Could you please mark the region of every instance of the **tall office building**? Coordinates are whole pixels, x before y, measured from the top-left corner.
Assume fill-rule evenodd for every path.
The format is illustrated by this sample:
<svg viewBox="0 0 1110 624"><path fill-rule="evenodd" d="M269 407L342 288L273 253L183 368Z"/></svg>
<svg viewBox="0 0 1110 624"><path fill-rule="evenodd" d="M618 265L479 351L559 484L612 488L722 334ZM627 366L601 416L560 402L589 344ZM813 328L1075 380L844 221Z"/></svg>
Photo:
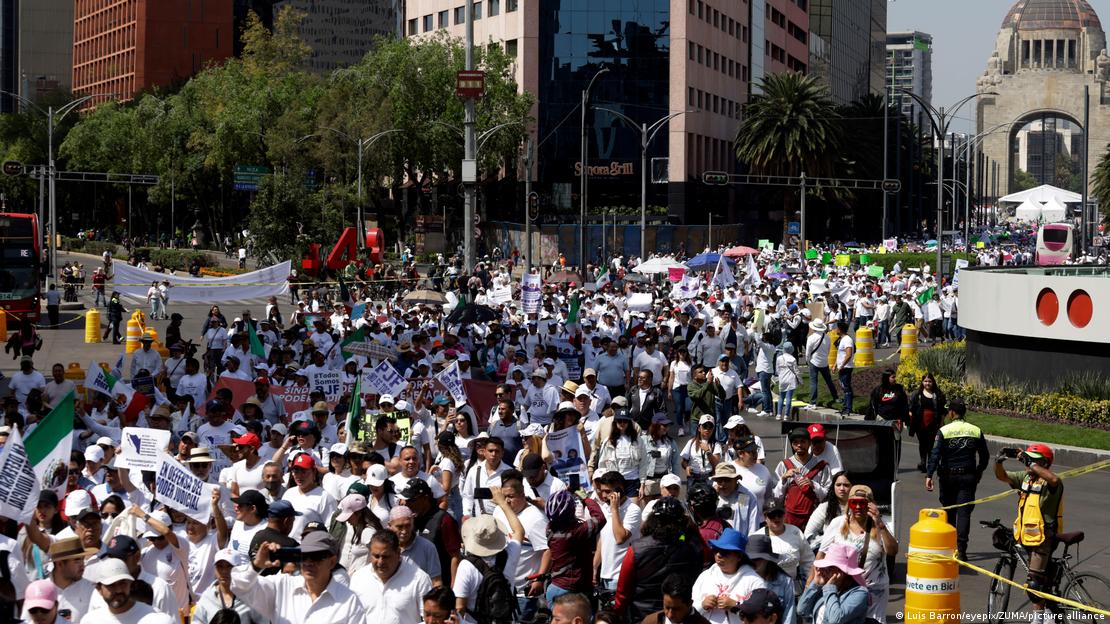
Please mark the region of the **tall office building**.
<svg viewBox="0 0 1110 624"><path fill-rule="evenodd" d="M321 73L358 63L371 48L376 36L396 36L398 32L396 0L282 0L275 3L273 10L275 15L285 7L291 7L306 13L301 29L301 36L314 52L310 61L310 70Z"/></svg>
<svg viewBox="0 0 1110 624"><path fill-rule="evenodd" d="M757 14L763 24L768 0L743 0L717 3L712 0L561 0L545 3L512 0L483 0L475 2L475 45L499 44L515 60L515 78L521 89L537 96L534 135L542 142L536 156L537 190L544 196L548 214L578 215L581 133L579 105L582 92L602 68L609 70L593 83L587 120L591 215L604 212L608 206L638 206L640 201L641 133L614 115L594 107L609 108L648 126L672 113L685 111L657 133L648 150L650 177L666 183L648 185L648 204L669 206L673 217L704 220L705 191L699 179L704 171L736 169L732 146L752 76L755 31L750 20ZM455 37L464 37L465 5L461 0L407 0L404 26L407 37L419 37L444 29ZM784 50L767 62L788 64L789 35L775 34L775 45ZM799 0L769 0L793 12ZM720 212L729 206L714 205Z"/></svg>
<svg viewBox="0 0 1110 624"><path fill-rule="evenodd" d="M74 11L74 0L0 0L0 90L16 93L33 101L48 93L59 90L67 91L71 88ZM0 97L0 112L10 112L19 108L12 97Z"/></svg>
<svg viewBox="0 0 1110 624"><path fill-rule="evenodd" d="M810 60L812 74L821 76L828 85L834 101L838 104L848 104L868 94L882 95L884 87L886 50L886 0L809 0Z"/></svg>
<svg viewBox="0 0 1110 624"><path fill-rule="evenodd" d="M925 128L929 123L927 114L914 99L905 95L904 90L920 95L927 103L932 101L932 35L917 31L888 33L887 40L886 90L890 99L902 114L920 127Z"/></svg>
<svg viewBox="0 0 1110 624"><path fill-rule="evenodd" d="M154 86L167 85L189 78L211 62L222 60L232 55L234 37L232 0L75 0L73 41L73 91L77 94L116 94L114 98L96 97L89 103L94 105L107 99L130 99L138 92Z"/></svg>

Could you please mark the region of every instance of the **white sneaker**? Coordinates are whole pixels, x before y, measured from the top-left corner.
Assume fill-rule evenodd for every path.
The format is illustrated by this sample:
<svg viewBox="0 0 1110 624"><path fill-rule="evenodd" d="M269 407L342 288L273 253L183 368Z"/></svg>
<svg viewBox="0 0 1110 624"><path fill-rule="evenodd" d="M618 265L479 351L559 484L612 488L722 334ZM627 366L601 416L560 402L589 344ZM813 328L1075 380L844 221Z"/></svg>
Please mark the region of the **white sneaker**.
<svg viewBox="0 0 1110 624"><path fill-rule="evenodd" d="M757 413L757 417L766 417L770 415L768 412L762 410Z"/></svg>
<svg viewBox="0 0 1110 624"><path fill-rule="evenodd" d="M776 420L780 421L784 421L786 420L786 416L783 414L779 414L776 416Z"/></svg>
<svg viewBox="0 0 1110 624"><path fill-rule="evenodd" d="M817 408L816 404L811 403L806 406L806 409L813 410Z"/></svg>
<svg viewBox="0 0 1110 624"><path fill-rule="evenodd" d="M682 437L686 435L686 431L685 431L684 427L680 427L678 433L679 436Z"/></svg>
<svg viewBox="0 0 1110 624"><path fill-rule="evenodd" d="M748 407L746 412L754 414L758 412L757 411L756 408L752 407Z"/></svg>

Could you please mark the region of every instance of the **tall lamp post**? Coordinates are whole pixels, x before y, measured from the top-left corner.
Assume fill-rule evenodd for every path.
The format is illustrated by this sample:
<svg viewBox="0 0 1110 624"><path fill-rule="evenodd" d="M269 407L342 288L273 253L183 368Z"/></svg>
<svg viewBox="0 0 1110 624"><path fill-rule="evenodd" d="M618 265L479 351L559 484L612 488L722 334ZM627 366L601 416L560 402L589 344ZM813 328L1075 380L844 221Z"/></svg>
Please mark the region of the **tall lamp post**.
<svg viewBox="0 0 1110 624"><path fill-rule="evenodd" d="M646 257L646 219L647 169L647 152L652 141L665 124L675 117L689 113L694 111L686 110L673 113L659 119L650 125L646 123L638 124L625 114L609 108L595 106L594 109L606 112L617 117L641 133L641 217L640 240L640 257L642 262Z"/></svg>
<svg viewBox="0 0 1110 624"><path fill-rule="evenodd" d="M594 74L587 86L581 93L580 156L581 169L580 180L580 200L579 263L584 281L585 278L586 266L586 234L587 200L588 156L586 129L586 116L590 91L593 85L601 75L608 72L609 68L603 68Z"/></svg>
<svg viewBox="0 0 1110 624"><path fill-rule="evenodd" d="M368 137L357 139L342 131L326 126L324 129L343 137L357 146L357 227L360 242L365 240L365 232L363 216L363 157L364 149L368 148L380 139L388 135L404 132L400 129L391 129L382 131ZM297 140L297 144L303 140L316 135L308 135Z"/></svg>
<svg viewBox="0 0 1110 624"><path fill-rule="evenodd" d="M112 97L118 93L90 94L77 98L58 108L50 106L45 110L30 100L18 94L0 90L0 94L8 95L17 99L22 103L34 109L48 118L48 159L47 168L49 201L48 205L50 228L50 235L48 242L51 265L51 279L56 280L58 275L57 270L56 252L57 234L56 203L55 185L56 171L53 148L53 137L55 124L61 122L69 113L90 100L97 97Z"/></svg>
<svg viewBox="0 0 1110 624"><path fill-rule="evenodd" d="M950 124L953 118L964 105L973 99L982 95L999 95L995 92L975 93L964 98L957 102L951 109L947 110L943 107L936 109L930 103L920 96L907 89L898 89L915 100L928 113L930 122L938 136L938 145L935 154L935 164L937 169L936 234L937 246L936 273L943 279L942 261L943 257L943 218L944 212L943 183L944 141Z"/></svg>

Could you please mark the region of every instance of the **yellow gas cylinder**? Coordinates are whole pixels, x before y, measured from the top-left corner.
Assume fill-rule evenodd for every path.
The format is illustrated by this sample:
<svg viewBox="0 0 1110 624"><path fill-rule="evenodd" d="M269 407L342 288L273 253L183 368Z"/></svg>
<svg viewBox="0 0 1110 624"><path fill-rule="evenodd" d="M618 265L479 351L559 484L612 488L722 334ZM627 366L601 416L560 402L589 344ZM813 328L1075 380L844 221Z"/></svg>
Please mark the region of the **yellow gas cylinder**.
<svg viewBox="0 0 1110 624"><path fill-rule="evenodd" d="M900 358L904 360L914 354L917 349L918 339L916 326L912 324L907 324L903 326L901 334Z"/></svg>
<svg viewBox="0 0 1110 624"><path fill-rule="evenodd" d="M960 611L959 566L954 559L930 561L914 557L918 553L952 557L956 550L956 529L947 522L946 512L939 509L922 509L919 513L919 521L910 527L905 597L905 620L917 622L951 620L958 620Z"/></svg>
<svg viewBox="0 0 1110 624"><path fill-rule="evenodd" d="M127 326L125 352L131 354L140 348L140 339L143 333L139 323L133 315L127 322Z"/></svg>
<svg viewBox="0 0 1110 624"><path fill-rule="evenodd" d="M829 330L828 335L830 346L828 358L828 365L830 369L836 365L837 353L837 344L841 335L838 329L834 328Z"/></svg>
<svg viewBox="0 0 1110 624"><path fill-rule="evenodd" d="M94 307L87 312L85 322L85 344L101 343L100 318L100 313L98 309Z"/></svg>
<svg viewBox="0 0 1110 624"><path fill-rule="evenodd" d="M64 373L64 378L68 380L73 381L76 387L76 397L79 402L84 402L86 393L85 388L83 383L86 377L86 372L78 362L70 362Z"/></svg>
<svg viewBox="0 0 1110 624"><path fill-rule="evenodd" d="M873 333L871 329L867 327L862 326L856 330L855 343L855 350L854 363L856 368L866 367L874 366L874 354Z"/></svg>
<svg viewBox="0 0 1110 624"><path fill-rule="evenodd" d="M0 341L6 342L8 338L7 331L7 314L4 310L0 309Z"/></svg>

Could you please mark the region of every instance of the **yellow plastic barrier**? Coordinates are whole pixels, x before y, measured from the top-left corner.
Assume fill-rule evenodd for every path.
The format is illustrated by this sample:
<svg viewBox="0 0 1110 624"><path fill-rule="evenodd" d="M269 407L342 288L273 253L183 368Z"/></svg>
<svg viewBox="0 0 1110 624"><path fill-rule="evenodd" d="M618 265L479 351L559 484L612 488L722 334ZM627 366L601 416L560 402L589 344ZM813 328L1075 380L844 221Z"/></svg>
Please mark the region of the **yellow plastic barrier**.
<svg viewBox="0 0 1110 624"><path fill-rule="evenodd" d="M873 333L871 329L867 327L861 327L856 331L855 342L855 348L854 365L858 368L874 366L874 350Z"/></svg>
<svg viewBox="0 0 1110 624"><path fill-rule="evenodd" d="M7 314L4 310L0 310L0 341L6 342L8 338L7 331Z"/></svg>
<svg viewBox="0 0 1110 624"><path fill-rule="evenodd" d="M127 326L125 350L126 354L131 354L140 348L140 342L143 332L139 323L133 315L127 322Z"/></svg>
<svg viewBox="0 0 1110 624"><path fill-rule="evenodd" d="M832 328L828 333L829 342L830 346L828 358L828 365L830 369L836 365L837 349L837 344L841 336L838 329Z"/></svg>
<svg viewBox="0 0 1110 624"><path fill-rule="evenodd" d="M918 343L918 334L916 326L909 324L903 326L901 334L900 354L902 359L906 359L916 352Z"/></svg>
<svg viewBox="0 0 1110 624"><path fill-rule="evenodd" d="M64 378L74 382L78 401L85 402L86 390L83 384L86 377L86 372L78 362L70 362L64 373Z"/></svg>
<svg viewBox="0 0 1110 624"><path fill-rule="evenodd" d="M85 336L84 340L86 344L101 343L100 318L100 311L94 307L89 310L85 317Z"/></svg>
<svg viewBox="0 0 1110 624"><path fill-rule="evenodd" d="M919 553L940 556L934 560L908 558L905 597L905 621L923 622L928 621L958 621L960 612L959 565L952 557L956 549L956 529L947 522L947 513L939 509L922 509L919 513L919 520L910 529L908 553Z"/></svg>

